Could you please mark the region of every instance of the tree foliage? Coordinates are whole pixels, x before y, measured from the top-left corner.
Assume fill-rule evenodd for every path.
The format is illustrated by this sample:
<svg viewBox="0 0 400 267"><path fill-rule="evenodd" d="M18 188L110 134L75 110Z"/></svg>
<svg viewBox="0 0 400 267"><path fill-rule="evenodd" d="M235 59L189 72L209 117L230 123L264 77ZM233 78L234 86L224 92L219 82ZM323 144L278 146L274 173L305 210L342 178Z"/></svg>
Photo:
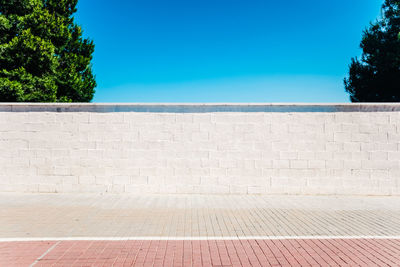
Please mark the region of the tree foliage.
<svg viewBox="0 0 400 267"><path fill-rule="evenodd" d="M375 22L371 24L369 28L364 31L360 46L363 51L361 58L352 58L349 70L349 76L344 81L346 90L350 95L351 102L400 102L400 0L385 0L382 9L382 17Z"/></svg>
<svg viewBox="0 0 400 267"><path fill-rule="evenodd" d="M90 64L94 50L93 41L82 38L82 29L74 21L73 15L76 11L77 0L0 0L0 101L16 102L89 102L93 97L96 84Z"/></svg>

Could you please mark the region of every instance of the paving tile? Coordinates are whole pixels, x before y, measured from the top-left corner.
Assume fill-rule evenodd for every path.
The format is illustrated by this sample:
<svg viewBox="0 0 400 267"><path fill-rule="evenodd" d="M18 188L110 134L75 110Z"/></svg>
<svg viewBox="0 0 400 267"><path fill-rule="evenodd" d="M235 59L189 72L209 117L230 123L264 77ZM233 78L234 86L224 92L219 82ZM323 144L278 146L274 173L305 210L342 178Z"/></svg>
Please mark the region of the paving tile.
<svg viewBox="0 0 400 267"><path fill-rule="evenodd" d="M400 266L400 262L394 257L400 255L400 250L396 250L389 254L384 252L382 245L387 245L393 240L370 240L354 239L350 240L336 239L332 242L323 239L319 240L302 240L298 243L301 247L296 247L290 241L286 240L231 240L218 244L221 240L217 241L203 240L188 240L184 241L176 240L116 241L63 241L41 258L31 251L38 252L38 248L46 250L50 244L44 241L3 243L0 249L0 266L60 266L204 266ZM227 253L220 253L220 249L215 250L215 245L222 247ZM7 254L5 248L13 249L13 255ZM75 249L66 249L65 244ZM196 247L196 250L186 249L189 247ZM364 246L367 241L368 246Z"/></svg>
<svg viewBox="0 0 400 267"><path fill-rule="evenodd" d="M291 236L400 236L400 198L392 197L338 197L294 196L235 196L213 195L146 195L142 196L118 195L71 195L45 194L41 195L21 194L0 194L0 238L44 238L105 237L109 238L128 237L158 237L167 238L186 237L222 237Z"/></svg>
<svg viewBox="0 0 400 267"><path fill-rule="evenodd" d="M0 194L0 266L98 266L286 266L400 266L400 197L339 197L317 196L241 196L205 195L79 195L45 194L41 195L21 194Z"/></svg>

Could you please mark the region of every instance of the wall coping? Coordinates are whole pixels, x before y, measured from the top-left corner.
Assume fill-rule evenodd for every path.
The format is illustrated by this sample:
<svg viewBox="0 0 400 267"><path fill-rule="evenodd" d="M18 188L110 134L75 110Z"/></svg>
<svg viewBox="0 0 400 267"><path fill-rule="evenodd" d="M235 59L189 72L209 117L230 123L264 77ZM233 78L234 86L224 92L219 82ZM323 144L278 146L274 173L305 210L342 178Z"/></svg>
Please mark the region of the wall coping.
<svg viewBox="0 0 400 267"><path fill-rule="evenodd" d="M100 113L119 112L139 112L162 113L200 113L223 112L316 112L400 112L400 103L0 103L0 112L96 112Z"/></svg>

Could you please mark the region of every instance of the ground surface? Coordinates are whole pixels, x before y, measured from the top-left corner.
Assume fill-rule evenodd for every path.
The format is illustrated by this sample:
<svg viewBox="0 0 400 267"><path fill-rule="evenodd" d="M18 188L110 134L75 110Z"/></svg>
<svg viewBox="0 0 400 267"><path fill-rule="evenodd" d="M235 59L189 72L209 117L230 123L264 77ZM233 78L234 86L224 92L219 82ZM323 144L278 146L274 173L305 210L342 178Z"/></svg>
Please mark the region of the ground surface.
<svg viewBox="0 0 400 267"><path fill-rule="evenodd" d="M400 198L388 197L244 196L189 195L147 195L139 196L117 195L73 195L45 194L41 195L21 194L0 194L0 266L143 266L283 266L400 266Z"/></svg>

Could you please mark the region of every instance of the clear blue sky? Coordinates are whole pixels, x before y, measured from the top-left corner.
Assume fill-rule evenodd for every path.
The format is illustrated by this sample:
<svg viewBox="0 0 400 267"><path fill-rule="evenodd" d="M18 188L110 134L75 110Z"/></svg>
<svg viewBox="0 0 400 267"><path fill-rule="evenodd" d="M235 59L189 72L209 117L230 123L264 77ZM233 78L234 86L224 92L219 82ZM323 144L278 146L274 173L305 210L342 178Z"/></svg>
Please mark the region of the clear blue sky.
<svg viewBox="0 0 400 267"><path fill-rule="evenodd" d="M116 1L102 0L79 0L76 20L83 28L84 34L94 40L96 47L93 64L98 84L93 102L349 102L348 96L344 90L343 82L351 57L361 55L359 44L362 32L380 13L381 0L337 0L333 1L315 0L167 0L120 0Z"/></svg>

